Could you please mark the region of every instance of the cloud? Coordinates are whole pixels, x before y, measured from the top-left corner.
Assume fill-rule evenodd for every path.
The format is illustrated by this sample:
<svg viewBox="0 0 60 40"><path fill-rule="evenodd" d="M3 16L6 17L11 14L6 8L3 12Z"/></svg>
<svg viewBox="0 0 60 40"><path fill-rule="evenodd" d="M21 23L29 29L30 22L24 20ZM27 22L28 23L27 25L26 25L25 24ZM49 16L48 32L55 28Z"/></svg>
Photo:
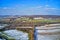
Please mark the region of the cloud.
<svg viewBox="0 0 60 40"><path fill-rule="evenodd" d="M0 9L6 10L7 9L17 9L14 7L0 7Z"/></svg>
<svg viewBox="0 0 60 40"><path fill-rule="evenodd" d="M47 7L49 7L49 5L44 5Z"/></svg>
<svg viewBox="0 0 60 40"><path fill-rule="evenodd" d="M3 7L3 9L9 9L7 7Z"/></svg>
<svg viewBox="0 0 60 40"><path fill-rule="evenodd" d="M2 7L4 8L0 9L0 13L3 14L16 15L51 15L52 13L52 15L56 14L57 15L58 14L59 16L60 10L59 9L50 7L38 6L36 6L34 7L27 8L23 9L22 7L22 10L20 9L15 8L11 7L13 8L9 7Z"/></svg>

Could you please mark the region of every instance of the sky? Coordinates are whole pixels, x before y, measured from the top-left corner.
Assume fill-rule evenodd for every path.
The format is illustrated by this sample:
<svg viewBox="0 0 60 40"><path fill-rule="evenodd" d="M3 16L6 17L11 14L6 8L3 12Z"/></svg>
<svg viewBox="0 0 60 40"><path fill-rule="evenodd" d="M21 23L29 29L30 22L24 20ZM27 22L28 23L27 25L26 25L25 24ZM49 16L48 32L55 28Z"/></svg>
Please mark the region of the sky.
<svg viewBox="0 0 60 40"><path fill-rule="evenodd" d="M60 0L0 0L0 15L60 15Z"/></svg>

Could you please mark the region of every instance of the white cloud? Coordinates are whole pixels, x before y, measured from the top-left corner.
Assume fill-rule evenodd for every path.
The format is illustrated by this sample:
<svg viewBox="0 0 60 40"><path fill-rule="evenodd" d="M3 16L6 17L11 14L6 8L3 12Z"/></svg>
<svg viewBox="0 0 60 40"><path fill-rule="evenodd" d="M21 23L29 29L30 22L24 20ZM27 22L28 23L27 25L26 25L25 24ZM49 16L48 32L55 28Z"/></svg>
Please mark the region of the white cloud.
<svg viewBox="0 0 60 40"><path fill-rule="evenodd" d="M6 10L11 9L12 10L13 9L17 9L13 7L0 7L0 9Z"/></svg>
<svg viewBox="0 0 60 40"><path fill-rule="evenodd" d="M46 5L44 6L48 6L50 5Z"/></svg>
<svg viewBox="0 0 60 40"><path fill-rule="evenodd" d="M44 9L47 10L56 10L56 8L45 7Z"/></svg>
<svg viewBox="0 0 60 40"><path fill-rule="evenodd" d="M9 9L7 7L3 7L3 9Z"/></svg>
<svg viewBox="0 0 60 40"><path fill-rule="evenodd" d="M60 10L56 8L47 7L39 6L35 6L37 7L32 7L24 9L21 10L21 9L14 8L16 9L13 8L5 7L2 9L0 9L1 13L14 14L12 15L18 14L23 15L27 14L25 15L31 15L35 14L38 15L36 14L45 15L55 13L60 13ZM59 11L58 12L58 10L59 10Z"/></svg>

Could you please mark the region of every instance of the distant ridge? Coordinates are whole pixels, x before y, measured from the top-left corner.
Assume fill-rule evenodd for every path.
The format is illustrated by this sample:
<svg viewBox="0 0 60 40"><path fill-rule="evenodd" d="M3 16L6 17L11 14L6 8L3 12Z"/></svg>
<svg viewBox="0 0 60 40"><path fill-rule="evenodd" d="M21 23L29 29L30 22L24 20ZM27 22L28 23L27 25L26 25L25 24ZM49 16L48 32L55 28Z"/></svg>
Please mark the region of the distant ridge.
<svg viewBox="0 0 60 40"><path fill-rule="evenodd" d="M60 15L21 15L23 16L19 15L0 15L0 18L9 17L34 17L32 18L36 17L40 17L49 18L60 18Z"/></svg>

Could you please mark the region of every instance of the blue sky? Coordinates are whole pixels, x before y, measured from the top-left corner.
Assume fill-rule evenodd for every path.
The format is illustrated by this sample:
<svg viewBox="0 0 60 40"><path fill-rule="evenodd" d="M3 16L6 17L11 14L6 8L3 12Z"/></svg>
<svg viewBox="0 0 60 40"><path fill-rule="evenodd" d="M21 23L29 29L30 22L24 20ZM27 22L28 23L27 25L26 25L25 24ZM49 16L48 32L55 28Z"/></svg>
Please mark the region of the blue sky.
<svg viewBox="0 0 60 40"><path fill-rule="evenodd" d="M0 15L60 15L60 0L0 0Z"/></svg>

